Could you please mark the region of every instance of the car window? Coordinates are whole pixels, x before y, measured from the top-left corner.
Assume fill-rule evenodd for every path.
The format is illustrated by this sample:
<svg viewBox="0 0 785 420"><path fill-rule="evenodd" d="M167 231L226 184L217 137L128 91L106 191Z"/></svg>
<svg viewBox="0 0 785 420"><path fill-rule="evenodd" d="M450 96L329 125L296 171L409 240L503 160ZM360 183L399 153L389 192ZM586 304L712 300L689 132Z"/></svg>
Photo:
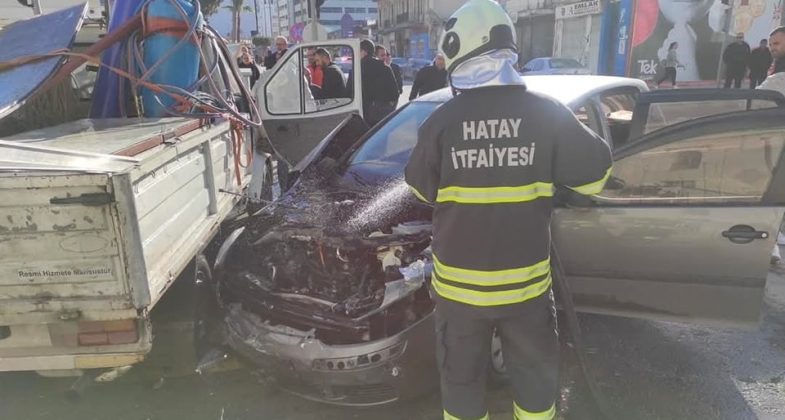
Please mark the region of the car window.
<svg viewBox="0 0 785 420"><path fill-rule="evenodd" d="M599 198L624 203L683 203L687 202L702 203L715 202L726 203L759 201L767 190L775 167L785 143L785 134L780 130L767 129L719 133L691 138L652 148L621 159L614 163L612 176Z"/></svg>
<svg viewBox="0 0 785 420"><path fill-rule="evenodd" d="M266 92L266 105L268 112L272 115L283 115L300 114L302 107L302 97L298 94L300 90L302 75L301 56L293 53L271 78L267 85Z"/></svg>
<svg viewBox="0 0 785 420"><path fill-rule="evenodd" d="M631 122L633 113L638 96L640 92L637 88L632 88L613 91L599 96L599 100L602 114L606 121L609 128L610 141L615 149L616 148L626 143L629 139Z"/></svg>
<svg viewBox="0 0 785 420"><path fill-rule="evenodd" d="M308 48L289 56L268 82L265 89L265 105L269 114L274 115L301 115L338 108L352 103L353 98L349 91L344 89L323 90L324 81L312 75L317 71L314 66L315 48ZM319 47L330 53L332 62L341 69L341 76L346 84L348 77L347 70L351 71L353 59L351 46L343 45L324 45Z"/></svg>
<svg viewBox="0 0 785 420"><path fill-rule="evenodd" d="M602 126L595 106L591 100L585 104L574 108L573 112L579 121L590 128L594 132L604 137Z"/></svg>
<svg viewBox="0 0 785 420"><path fill-rule="evenodd" d="M747 99L732 100L684 101L679 102L657 103L651 104L643 134L645 134L679 123L699 118L726 113L742 111L747 109ZM775 102L768 100L752 100L751 109L757 109L772 108L778 106Z"/></svg>
<svg viewBox="0 0 785 420"><path fill-rule="evenodd" d="M582 68L583 66L577 61L573 59L559 58L550 59L550 67L555 69L574 68Z"/></svg>
<svg viewBox="0 0 785 420"><path fill-rule="evenodd" d="M349 161L350 167L362 164L383 164L400 166L401 173L417 140L417 131L422 122L427 118L440 103L430 102L415 102L408 105L368 138L356 151Z"/></svg>
<svg viewBox="0 0 785 420"><path fill-rule="evenodd" d="M310 48L303 51L303 62L306 63L305 77L309 83L302 85L306 114L332 109L347 105L352 102L349 91L345 89L341 92L332 92L324 89L324 80L314 76L316 72L322 69L316 68L314 62L316 48ZM351 71L353 60L352 49L346 45L325 45L319 47L326 50L330 55L331 61L339 67L344 86L348 80L348 71Z"/></svg>

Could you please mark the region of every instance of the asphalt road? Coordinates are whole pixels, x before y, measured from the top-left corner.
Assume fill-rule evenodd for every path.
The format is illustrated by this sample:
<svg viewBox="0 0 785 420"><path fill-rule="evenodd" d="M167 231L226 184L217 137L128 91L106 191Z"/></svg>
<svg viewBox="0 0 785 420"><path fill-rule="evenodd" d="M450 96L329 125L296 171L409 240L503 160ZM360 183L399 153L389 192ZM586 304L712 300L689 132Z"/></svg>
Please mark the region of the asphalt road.
<svg viewBox="0 0 785 420"><path fill-rule="evenodd" d="M638 420L687 419L785 419L785 269L770 273L762 325L756 329L717 328L589 315L580 316L589 355L588 370L595 380L601 398L613 418ZM377 409L346 409L309 402L280 391L265 378L246 368L226 372L161 379L161 370L146 362L136 367L127 375L112 383L89 386L79 401L70 401L64 396L73 379L45 379L30 373L0 373L0 419L123 420L189 419L193 420L294 419L439 419L441 411L437 393L417 400ZM563 376L562 403L567 407L564 419L589 419L588 394L574 362L568 362ZM493 419L510 419L508 395L504 389L497 389L489 396Z"/></svg>

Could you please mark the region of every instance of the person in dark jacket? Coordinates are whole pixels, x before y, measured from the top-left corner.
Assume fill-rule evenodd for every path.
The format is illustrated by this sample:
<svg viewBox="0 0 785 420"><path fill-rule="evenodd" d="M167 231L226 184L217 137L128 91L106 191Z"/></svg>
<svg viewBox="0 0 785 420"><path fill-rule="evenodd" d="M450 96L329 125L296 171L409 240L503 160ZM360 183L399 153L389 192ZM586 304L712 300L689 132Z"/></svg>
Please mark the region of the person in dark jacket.
<svg viewBox="0 0 785 420"><path fill-rule="evenodd" d="M374 57L375 46L372 41L365 39L360 43L362 92L363 108L363 115L366 122L371 126L379 122L396 109L399 95L396 80L391 68ZM353 97L354 75L350 74L348 88L349 97Z"/></svg>
<svg viewBox="0 0 785 420"><path fill-rule="evenodd" d="M734 42L727 46L722 57L726 67L725 88L730 88L732 83L735 88L740 88L748 66L750 57L750 47L744 40L744 33L738 33Z"/></svg>
<svg viewBox="0 0 785 420"><path fill-rule="evenodd" d="M384 46L378 45L376 47L376 55L377 59L383 62L391 68L396 79L399 95L403 93L403 81L402 72L401 68L397 64L392 62L392 57L388 50Z"/></svg>
<svg viewBox="0 0 785 420"><path fill-rule="evenodd" d="M432 64L423 68L416 74L409 98L409 100L413 100L418 97L447 86L447 72L445 68L445 60L443 54L437 54Z"/></svg>
<svg viewBox="0 0 785 420"><path fill-rule="evenodd" d="M248 68L251 70L250 87L252 87L257 82L260 77L261 72L259 68L254 61L253 56L252 58L251 53L246 50L242 54L238 59L238 68Z"/></svg>
<svg viewBox="0 0 785 420"><path fill-rule="evenodd" d="M765 80L768 74L767 74L773 60L772 55L768 47L768 40L762 39L758 47L751 52L749 70L750 68L750 88L753 89Z"/></svg>
<svg viewBox="0 0 785 420"><path fill-rule="evenodd" d="M550 227L554 189L561 186L583 195L600 194L611 171L611 152L605 141L582 124L566 106L555 100L528 90L514 65L517 61L515 27L506 11L495 0L471 0L449 17L440 44L455 96L436 110L419 126L417 142L405 169L405 180L417 198L433 205L431 250L433 266L430 282L435 302L436 358L440 373L444 420L488 420L486 382L494 331L501 337L505 368L513 398L513 418L520 420L554 420L559 392L559 345L551 286Z"/></svg>
<svg viewBox="0 0 785 420"><path fill-rule="evenodd" d="M277 62L279 60L285 55L288 49L288 42L286 38L282 36L276 37L275 43L277 50L274 54L271 50L265 59L264 64L265 68L269 70L273 68Z"/></svg>
<svg viewBox="0 0 785 420"><path fill-rule="evenodd" d="M315 63L320 67L322 75L322 79L321 94L315 99L327 99L345 97L346 91L346 86L343 74L339 67L332 62L330 53L325 48L318 48L315 52Z"/></svg>

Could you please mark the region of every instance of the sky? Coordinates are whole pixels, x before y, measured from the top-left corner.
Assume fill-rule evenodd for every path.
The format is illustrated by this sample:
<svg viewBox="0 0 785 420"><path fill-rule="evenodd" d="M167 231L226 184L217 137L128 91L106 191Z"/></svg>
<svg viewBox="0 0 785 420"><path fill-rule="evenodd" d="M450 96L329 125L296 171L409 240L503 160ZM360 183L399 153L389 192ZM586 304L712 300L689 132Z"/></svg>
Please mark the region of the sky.
<svg viewBox="0 0 785 420"><path fill-rule="evenodd" d="M216 14L208 18L209 24L222 35L227 36L231 30L231 11L226 9L221 8ZM241 16L241 38L247 39L251 37L251 31L256 29L256 20L253 12L244 12ZM263 14L263 7L262 0L257 0L259 13L259 31L261 35L269 36L270 26L269 17ZM253 9L254 4L253 0L246 0L246 4ZM224 0L225 5L230 4L231 0Z"/></svg>

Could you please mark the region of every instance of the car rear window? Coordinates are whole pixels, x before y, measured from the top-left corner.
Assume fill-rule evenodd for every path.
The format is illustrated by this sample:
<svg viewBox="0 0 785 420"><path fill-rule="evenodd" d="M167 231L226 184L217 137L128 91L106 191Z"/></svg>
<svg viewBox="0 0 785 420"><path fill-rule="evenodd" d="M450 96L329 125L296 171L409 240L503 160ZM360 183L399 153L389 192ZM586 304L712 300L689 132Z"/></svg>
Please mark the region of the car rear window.
<svg viewBox="0 0 785 420"><path fill-rule="evenodd" d="M584 66L575 60L571 59L557 58L559 59L550 59L550 67L555 69L574 68L581 68Z"/></svg>
<svg viewBox="0 0 785 420"><path fill-rule="evenodd" d="M720 114L744 111L747 109L747 99L731 100L687 101L667 103L655 103L651 105L645 126L643 132L645 134L676 124L696 119ZM778 103L768 100L752 100L751 109L763 109L776 107Z"/></svg>

